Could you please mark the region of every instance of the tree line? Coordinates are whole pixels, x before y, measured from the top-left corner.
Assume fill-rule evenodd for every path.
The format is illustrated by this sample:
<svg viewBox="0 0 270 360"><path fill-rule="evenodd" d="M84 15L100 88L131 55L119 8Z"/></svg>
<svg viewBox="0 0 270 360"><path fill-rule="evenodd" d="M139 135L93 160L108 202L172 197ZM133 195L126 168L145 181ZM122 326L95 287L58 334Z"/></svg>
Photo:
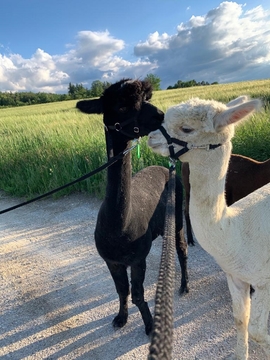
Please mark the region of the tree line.
<svg viewBox="0 0 270 360"><path fill-rule="evenodd" d="M81 84L75 84L69 83L68 90L66 94L60 94L40 92L36 93L32 92L0 92L0 107L13 107L18 106L39 104L55 102L70 100L86 98L98 97L102 94L105 89L112 84L108 82L102 82L97 80L92 83L90 90L86 88Z"/></svg>
<svg viewBox="0 0 270 360"><path fill-rule="evenodd" d="M69 96L66 94L42 93L44 92L33 93L35 92L14 92L16 93L8 92L0 92L0 107L13 107L18 106L38 104L47 103L51 102L64 101L69 99Z"/></svg>
<svg viewBox="0 0 270 360"><path fill-rule="evenodd" d="M94 80L89 89L83 86L83 84L75 84L69 83L67 91L67 94L60 94L40 92L36 93L32 92L0 92L0 107L11 107L46 103L55 102L78 99L100 97L106 88L107 88L112 84L108 81L103 82L99 80ZM178 80L176 84L167 88L168 89L174 89L186 87L197 86L201 86L210 85L208 82L203 81L199 82L192 80L184 82L185 81ZM160 84L162 80L157 76L153 74L149 74L143 79L149 81L152 85L154 91L158 91L161 90ZM219 84L215 82L210 84Z"/></svg>
<svg viewBox="0 0 270 360"><path fill-rule="evenodd" d="M202 86L213 85L218 84L218 82L214 82L210 84L210 83L206 81L196 82L195 80L191 80L187 81L178 80L177 83L176 83L172 86L167 87L167 90L181 88L191 87L196 86Z"/></svg>

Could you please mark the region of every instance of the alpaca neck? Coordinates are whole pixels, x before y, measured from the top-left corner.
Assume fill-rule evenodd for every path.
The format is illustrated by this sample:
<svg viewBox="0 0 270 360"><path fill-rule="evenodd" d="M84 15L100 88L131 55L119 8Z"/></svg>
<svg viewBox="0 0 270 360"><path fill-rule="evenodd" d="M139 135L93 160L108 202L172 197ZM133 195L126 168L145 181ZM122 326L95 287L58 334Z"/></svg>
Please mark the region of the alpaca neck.
<svg viewBox="0 0 270 360"><path fill-rule="evenodd" d="M213 236L213 243L208 233L218 234L221 226L221 221L223 222L228 209L226 205L224 192L226 175L231 152L231 143L226 143L221 147L207 152L203 150L192 150L190 165L190 183L191 187L190 202L190 211L192 222L194 232L202 246L209 252L212 253L211 249L221 246L217 244Z"/></svg>
<svg viewBox="0 0 270 360"><path fill-rule="evenodd" d="M119 160L108 168L107 173L107 177L106 196L104 201L106 204L106 209L110 215L108 216L113 222L116 227L116 221L121 223L118 224L119 229L124 227L127 223L129 217L130 211L130 198L132 169L131 160L131 155L129 152L123 157L125 158ZM113 154L114 156L125 150L131 146L131 141L123 143L116 142L116 145L113 145Z"/></svg>

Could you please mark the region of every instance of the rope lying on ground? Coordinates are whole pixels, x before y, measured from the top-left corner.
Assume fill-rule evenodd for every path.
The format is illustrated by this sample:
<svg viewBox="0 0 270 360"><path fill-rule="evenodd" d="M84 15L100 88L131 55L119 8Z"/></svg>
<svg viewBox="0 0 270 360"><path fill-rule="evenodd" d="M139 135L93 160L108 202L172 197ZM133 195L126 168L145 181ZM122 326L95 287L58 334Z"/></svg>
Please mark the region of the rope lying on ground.
<svg viewBox="0 0 270 360"><path fill-rule="evenodd" d="M171 356L173 344L173 301L175 277L175 168L171 166L170 171L170 177L168 187L168 196L166 208L166 213L165 226L163 240L161 260L157 288L156 292L155 307L154 322L148 360L167 360L171 359Z"/></svg>

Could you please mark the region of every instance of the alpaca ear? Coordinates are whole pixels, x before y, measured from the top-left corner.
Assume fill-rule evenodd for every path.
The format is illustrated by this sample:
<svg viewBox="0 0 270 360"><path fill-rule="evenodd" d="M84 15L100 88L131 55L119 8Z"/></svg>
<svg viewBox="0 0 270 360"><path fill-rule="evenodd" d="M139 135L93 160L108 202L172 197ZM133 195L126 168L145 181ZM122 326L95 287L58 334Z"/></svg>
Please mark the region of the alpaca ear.
<svg viewBox="0 0 270 360"><path fill-rule="evenodd" d="M250 99L249 96L245 95L241 95L243 96L240 96L226 104L227 107L232 107L246 102Z"/></svg>
<svg viewBox="0 0 270 360"><path fill-rule="evenodd" d="M151 99L152 97L152 93L153 89L151 84L150 82L145 80L146 81L142 81L143 88L145 95L145 100L147 101Z"/></svg>
<svg viewBox="0 0 270 360"><path fill-rule="evenodd" d="M103 103L101 98L97 99L87 100L84 100L77 102L76 107L77 108L81 111L85 113L92 114L102 114L103 112Z"/></svg>
<svg viewBox="0 0 270 360"><path fill-rule="evenodd" d="M230 107L221 113L217 115L216 116L214 120L214 126L216 131L220 131L222 128L232 124L234 124L249 117L255 111L259 109L261 105L261 101L257 99L256 99L231 107Z"/></svg>

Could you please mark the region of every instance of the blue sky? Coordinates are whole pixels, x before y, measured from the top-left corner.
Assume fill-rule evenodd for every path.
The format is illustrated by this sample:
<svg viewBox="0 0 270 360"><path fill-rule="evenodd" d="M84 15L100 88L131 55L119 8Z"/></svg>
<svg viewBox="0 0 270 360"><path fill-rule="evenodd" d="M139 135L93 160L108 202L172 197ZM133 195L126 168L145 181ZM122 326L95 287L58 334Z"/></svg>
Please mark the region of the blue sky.
<svg viewBox="0 0 270 360"><path fill-rule="evenodd" d="M68 83L82 83L88 88L94 80L114 82L124 77L143 78L148 74L152 73L160 77L162 88L173 85L179 80L216 81L220 83L270 78L270 0L259 0L240 2L206 0L202 2L195 0L119 0L115 1L103 0L23 0L0 0L0 91L24 91L67 92Z"/></svg>

